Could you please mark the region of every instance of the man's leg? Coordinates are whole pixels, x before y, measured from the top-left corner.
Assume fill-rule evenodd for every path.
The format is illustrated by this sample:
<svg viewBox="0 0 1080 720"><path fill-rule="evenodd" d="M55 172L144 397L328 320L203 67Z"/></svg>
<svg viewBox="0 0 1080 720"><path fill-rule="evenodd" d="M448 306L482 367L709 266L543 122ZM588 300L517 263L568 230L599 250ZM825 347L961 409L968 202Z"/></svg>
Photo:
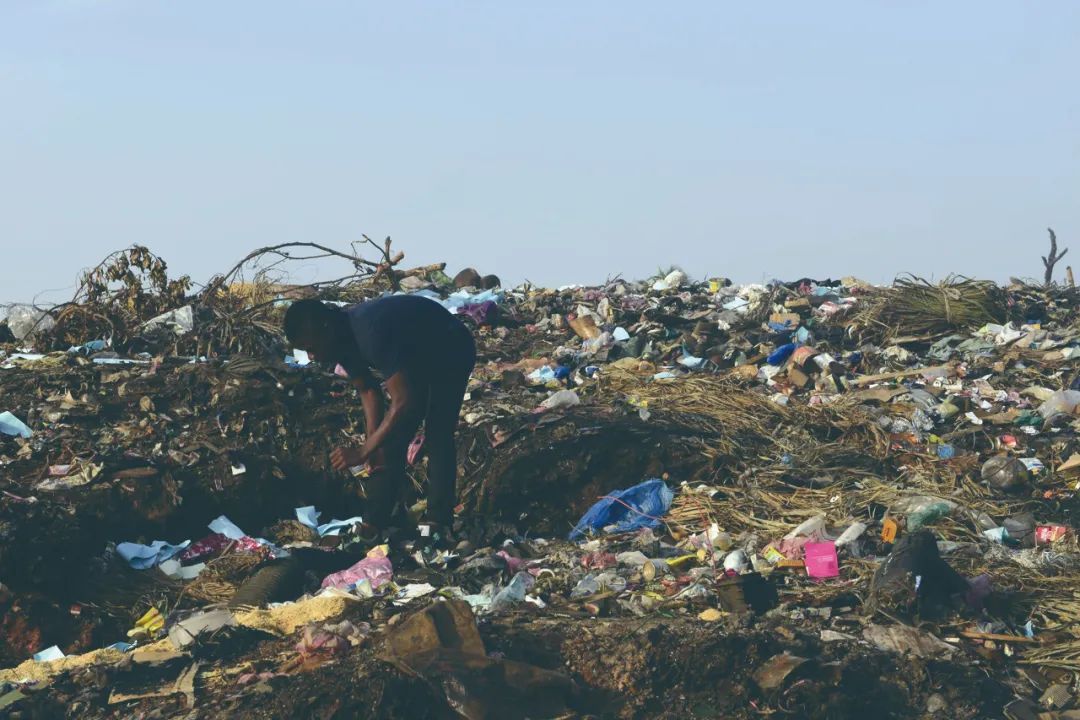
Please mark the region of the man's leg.
<svg viewBox="0 0 1080 720"><path fill-rule="evenodd" d="M376 468L373 460L371 476L365 484L368 500L366 521L380 528L385 528L389 526L392 514L408 482L406 471L407 449L419 426L422 416L418 414L414 417L405 418L397 437L389 438L383 448L382 458L384 462L381 468Z"/></svg>
<svg viewBox="0 0 1080 720"><path fill-rule="evenodd" d="M442 373L432 381L425 421L425 444L428 457L428 519L450 528L453 522L453 510L456 505L456 474L457 470L455 434L463 399L475 361L475 350L471 335L460 343L448 359L448 372Z"/></svg>

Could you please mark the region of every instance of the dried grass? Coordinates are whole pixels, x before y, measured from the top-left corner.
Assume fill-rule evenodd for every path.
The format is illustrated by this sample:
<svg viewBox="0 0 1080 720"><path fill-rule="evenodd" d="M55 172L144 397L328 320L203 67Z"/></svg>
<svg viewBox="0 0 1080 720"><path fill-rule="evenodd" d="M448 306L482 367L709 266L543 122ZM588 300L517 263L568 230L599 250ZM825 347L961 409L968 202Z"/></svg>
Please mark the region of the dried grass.
<svg viewBox="0 0 1080 720"><path fill-rule="evenodd" d="M936 335L993 322L1004 322L1007 316L1006 292L993 282L973 280L952 275L936 285L916 276L906 276L897 279L892 287L869 290L864 308L853 317L854 322L888 337Z"/></svg>

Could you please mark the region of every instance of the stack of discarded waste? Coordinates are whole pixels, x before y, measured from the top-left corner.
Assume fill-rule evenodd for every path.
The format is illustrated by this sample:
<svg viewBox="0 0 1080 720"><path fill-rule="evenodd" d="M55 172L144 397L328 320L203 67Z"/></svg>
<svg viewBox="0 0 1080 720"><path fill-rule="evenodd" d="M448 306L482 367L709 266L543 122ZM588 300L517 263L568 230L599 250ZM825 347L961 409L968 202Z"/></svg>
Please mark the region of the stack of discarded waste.
<svg viewBox="0 0 1080 720"><path fill-rule="evenodd" d="M852 279L737 286L720 277L693 283L677 269L645 282L587 287L503 289L471 268L451 281L439 267L386 280L379 271L332 290L283 288L221 308L162 283L139 327L73 341L66 333L112 311L21 312L0 358L0 631L3 635L0 708L75 707L79 717L105 717L115 705L255 712L306 675L315 697L393 717L444 706L465 717L555 716L565 712L692 717L720 707L731 717L778 710L805 715L824 702L841 718L888 710L895 717L1069 717L1080 660L1080 633L1075 624L1080 564L1074 509L1080 489L1080 331L1075 290L950 279L936 286L911 278L880 289ZM370 538L363 523L362 479L337 477L327 465L331 447L363 433L363 415L351 386L282 343L274 324L291 298L313 293L342 302L390 292L418 292L458 313L477 335L479 360L462 413L458 544L446 549L424 533ZM236 352L224 329L251 309L262 333L247 353ZM362 686L343 688L321 670L344 664ZM420 437L409 470L419 486L426 476ZM901 693L889 678L902 672L908 684ZM411 689L393 705L392 687Z"/></svg>

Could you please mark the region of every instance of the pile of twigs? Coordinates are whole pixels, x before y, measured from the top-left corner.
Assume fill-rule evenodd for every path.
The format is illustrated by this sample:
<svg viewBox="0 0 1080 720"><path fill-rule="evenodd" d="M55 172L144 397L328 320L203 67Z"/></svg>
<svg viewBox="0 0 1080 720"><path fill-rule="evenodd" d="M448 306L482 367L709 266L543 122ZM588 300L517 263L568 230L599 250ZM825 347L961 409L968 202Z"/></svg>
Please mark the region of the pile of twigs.
<svg viewBox="0 0 1080 720"><path fill-rule="evenodd" d="M260 555L251 553L227 553L207 563L206 569L196 578L185 586L183 594L195 600L210 603L225 602L231 598L240 584L263 559Z"/></svg>
<svg viewBox="0 0 1080 720"><path fill-rule="evenodd" d="M354 303L398 288L405 277L425 277L444 269L444 263L403 270L398 267L406 255L392 251L390 237L380 244L365 236L345 251L310 242L294 242L262 247L248 254L226 272L215 276L197 292L190 294L193 284L187 276L170 280L165 261L140 245L109 254L100 264L85 272L71 301L47 309L57 324L47 334L46 344L58 350L100 339L108 340L110 349L122 352L150 351L155 354L214 355L241 353L251 355L276 354L280 347L280 318L287 300L309 297ZM181 338L159 330L144 336L143 325L157 315L191 305L197 331ZM298 286L290 281L288 270L300 264L333 262L348 266L341 277ZM364 245L375 249L381 257L371 261L361 254Z"/></svg>

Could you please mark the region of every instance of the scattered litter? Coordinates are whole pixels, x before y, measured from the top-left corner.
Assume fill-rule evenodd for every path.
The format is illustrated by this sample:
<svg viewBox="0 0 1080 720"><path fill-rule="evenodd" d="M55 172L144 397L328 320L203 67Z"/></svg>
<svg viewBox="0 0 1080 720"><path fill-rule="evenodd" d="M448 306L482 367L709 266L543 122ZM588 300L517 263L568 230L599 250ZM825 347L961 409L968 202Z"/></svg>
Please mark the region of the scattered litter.
<svg viewBox="0 0 1080 720"><path fill-rule="evenodd" d="M755 672L753 677L756 684L764 691L771 691L780 688L788 677L807 661L807 659L785 652L771 658L760 668Z"/></svg>
<svg viewBox="0 0 1080 720"><path fill-rule="evenodd" d="M188 646L201 636L219 630L224 627L237 625L236 619L229 610L219 609L197 613L186 619L170 625L168 629L168 638L178 650Z"/></svg>
<svg viewBox="0 0 1080 720"><path fill-rule="evenodd" d="M316 511L312 505L295 509L297 520L306 526L315 530L320 537L339 535L341 531L362 523L362 518L358 516L343 520L335 520L321 525L317 524L322 513Z"/></svg>
<svg viewBox="0 0 1080 720"><path fill-rule="evenodd" d="M957 651L955 647L926 632L908 626L898 625L870 625L864 629L863 636L866 640L880 649L900 654L910 654L922 658L938 658L950 656Z"/></svg>
<svg viewBox="0 0 1080 720"><path fill-rule="evenodd" d="M880 692L897 653L912 671L888 686L894 714L988 717L999 684L1044 711L1063 713L1072 701L1056 671L1080 672L1080 632L1072 621L1079 555L1070 510L1080 492L1080 385L1073 365L1080 352L1080 297L1069 287L903 278L883 289L850 279L738 286L719 277L698 283L676 270L637 283L616 278L599 287L508 288L473 271L459 288L438 268L399 271L389 255L361 280L342 283L326 296L339 304L388 292L414 292L452 309L474 334L480 361L463 396L455 525L444 529L428 522L422 496L435 455L418 433L405 451L409 478L392 530L381 535L361 521L386 469L374 462L355 478L328 469L332 449L362 443L367 418L343 367L285 345L277 331L283 306L324 289L223 281L204 291L106 288L50 315L28 313L42 324L18 344L0 327L0 389L11 412L0 414L0 504L11 553L0 553L0 605L19 608L19 624L4 625L3 647L13 665L49 641L75 652L92 638L109 649L0 670L0 702L28 704L41 689L63 703L140 703L139 713L183 705L210 714L299 681L282 679L378 645L392 687L422 682L427 714L504 717L695 715L686 667L725 704L708 710L735 715L751 700L756 714L808 715L827 699L838 715L866 713L843 704L857 694ZM570 676L619 698L619 709L580 709ZM62 670L89 666L109 693L78 694ZM37 599L66 583L79 584L78 605L65 598L40 611ZM137 665L160 673L155 683L131 688L118 677ZM214 516L209 536L172 545L171 539ZM1028 691L1009 679L1021 668L1048 675ZM506 659L529 656L565 674ZM735 652L742 663L695 663ZM480 638L474 615L482 615L491 653ZM324 693L312 675L312 713ZM655 658L670 658L658 686Z"/></svg>
<svg viewBox="0 0 1080 720"><path fill-rule="evenodd" d="M161 329L166 329L179 337L193 331L194 327L193 307L189 305L159 315L146 322L141 328L143 332L149 332Z"/></svg>

